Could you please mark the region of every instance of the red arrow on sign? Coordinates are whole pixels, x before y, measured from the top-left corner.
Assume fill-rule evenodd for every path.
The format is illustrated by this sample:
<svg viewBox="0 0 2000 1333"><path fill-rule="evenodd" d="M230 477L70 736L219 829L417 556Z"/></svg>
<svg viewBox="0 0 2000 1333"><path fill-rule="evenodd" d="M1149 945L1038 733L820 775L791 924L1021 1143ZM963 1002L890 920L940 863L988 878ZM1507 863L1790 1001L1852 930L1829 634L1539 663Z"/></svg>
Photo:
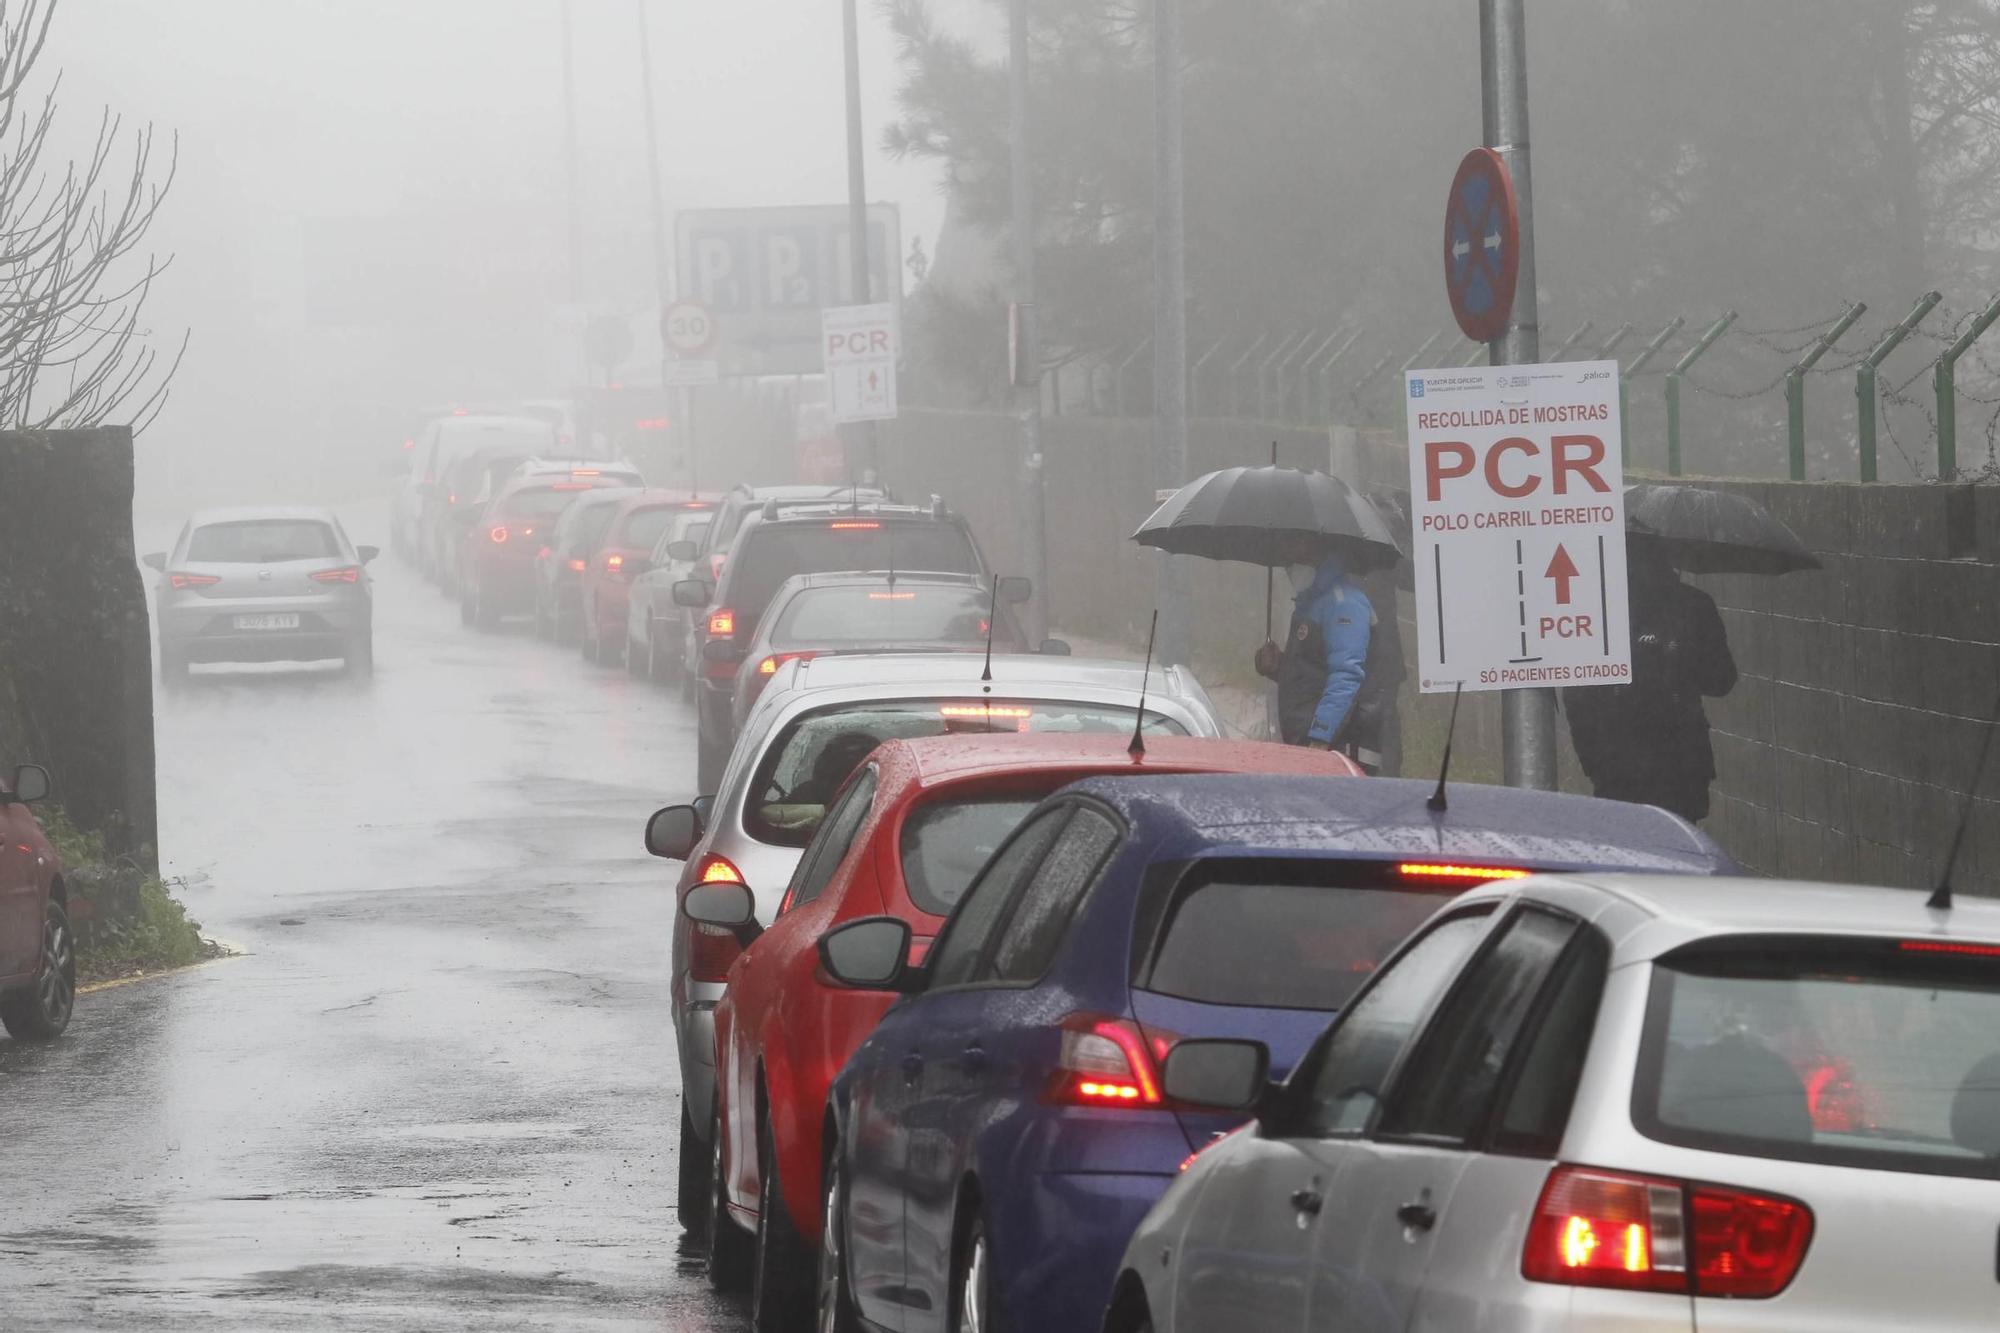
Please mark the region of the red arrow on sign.
<svg viewBox="0 0 2000 1333"><path fill-rule="evenodd" d="M878 390L880 385L879 378L879 373L871 371L869 378L869 387L871 391Z"/></svg>
<svg viewBox="0 0 2000 1333"><path fill-rule="evenodd" d="M1556 582L1557 586L1556 600L1559 605L1571 604L1571 582L1580 575L1578 568L1568 554L1565 547L1559 544L1544 576Z"/></svg>

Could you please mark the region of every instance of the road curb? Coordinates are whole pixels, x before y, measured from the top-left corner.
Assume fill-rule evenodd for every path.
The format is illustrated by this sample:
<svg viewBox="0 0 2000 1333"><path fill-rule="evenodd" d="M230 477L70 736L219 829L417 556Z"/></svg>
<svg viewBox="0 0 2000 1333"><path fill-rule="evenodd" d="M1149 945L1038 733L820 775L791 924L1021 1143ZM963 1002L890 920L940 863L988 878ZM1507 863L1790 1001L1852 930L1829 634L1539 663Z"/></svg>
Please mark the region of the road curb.
<svg viewBox="0 0 2000 1333"><path fill-rule="evenodd" d="M77 996L85 996L167 977L183 974L245 957L249 950L227 941L210 937L209 941L229 951L217 957L202 959L186 965L156 970L129 977L121 977L79 986L76 991Z"/></svg>

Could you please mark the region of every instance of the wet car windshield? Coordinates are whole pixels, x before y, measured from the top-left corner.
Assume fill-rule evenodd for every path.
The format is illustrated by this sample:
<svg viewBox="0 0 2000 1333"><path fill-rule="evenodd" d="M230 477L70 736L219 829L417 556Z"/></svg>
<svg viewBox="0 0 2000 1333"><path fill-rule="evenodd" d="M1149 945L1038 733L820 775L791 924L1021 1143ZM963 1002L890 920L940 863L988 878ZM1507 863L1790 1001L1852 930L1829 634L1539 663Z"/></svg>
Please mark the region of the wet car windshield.
<svg viewBox="0 0 2000 1333"><path fill-rule="evenodd" d="M341 554L338 540L329 524L312 520L257 520L208 524L196 530L189 539L186 560L197 563L276 563L286 561L334 558Z"/></svg>
<svg viewBox="0 0 2000 1333"><path fill-rule="evenodd" d="M860 762L883 740L946 735L1007 733L1122 734L1131 730L1135 712L1129 707L1064 701L923 699L898 702L876 702L817 710L793 722L769 748L751 781L743 816L750 836L775 846L805 847L817 829L833 796ZM1145 727L1149 735L1186 735L1181 724L1149 710Z"/></svg>

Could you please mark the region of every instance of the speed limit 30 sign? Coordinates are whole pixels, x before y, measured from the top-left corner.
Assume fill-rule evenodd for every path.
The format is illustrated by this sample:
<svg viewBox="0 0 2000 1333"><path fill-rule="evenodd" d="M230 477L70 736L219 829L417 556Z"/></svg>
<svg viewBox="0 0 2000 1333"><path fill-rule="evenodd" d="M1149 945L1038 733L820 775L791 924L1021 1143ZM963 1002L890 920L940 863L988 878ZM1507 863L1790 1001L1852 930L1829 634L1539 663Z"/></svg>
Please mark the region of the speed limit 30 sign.
<svg viewBox="0 0 2000 1333"><path fill-rule="evenodd" d="M1631 668L1617 363L1605 361L1408 372L1406 376L1420 688L1427 692L1625 683Z"/></svg>
<svg viewBox="0 0 2000 1333"><path fill-rule="evenodd" d="M664 307L661 317L661 335L666 349L675 356L685 358L699 357L713 347L716 337L714 318L706 307L694 301L676 301Z"/></svg>

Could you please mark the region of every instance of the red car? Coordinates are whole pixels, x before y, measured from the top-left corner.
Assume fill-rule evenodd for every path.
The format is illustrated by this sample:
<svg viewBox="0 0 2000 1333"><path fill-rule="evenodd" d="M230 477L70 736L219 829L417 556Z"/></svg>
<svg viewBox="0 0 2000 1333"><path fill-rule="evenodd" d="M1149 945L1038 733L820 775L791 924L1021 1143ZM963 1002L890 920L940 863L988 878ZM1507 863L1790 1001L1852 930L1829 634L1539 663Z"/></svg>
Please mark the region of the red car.
<svg viewBox="0 0 2000 1333"><path fill-rule="evenodd" d="M48 773L36 765L22 765L0 787L0 1023L16 1039L37 1040L59 1036L70 1022L75 996L75 954L60 860L30 808L50 791Z"/></svg>
<svg viewBox="0 0 2000 1333"><path fill-rule="evenodd" d="M569 504L583 491L633 484L631 471L584 465L556 468L533 465L507 483L468 527L461 539L458 560L461 618L465 624L491 629L506 615L533 611L535 564L539 550Z"/></svg>
<svg viewBox="0 0 2000 1333"><path fill-rule="evenodd" d="M751 1275L761 1328L807 1318L821 1228L822 1122L832 1081L893 1001L891 994L838 988L823 980L816 945L825 932L851 919L892 913L912 923L919 958L986 859L1040 800L1073 781L1102 774L1253 773L1361 776L1361 770L1341 754L1268 744L1188 738L1152 738L1136 760L1118 736L1044 734L1035 736L955 736L883 743L849 780L804 854L774 919L732 966L715 1017L718 1090L709 1219L711 1277L724 1287ZM705 884L690 890L681 909L698 922L755 934L753 899L742 884Z"/></svg>
<svg viewBox="0 0 2000 1333"><path fill-rule="evenodd" d="M580 651L586 660L609 665L618 663L626 654L629 591L632 581L647 570L654 547L677 514L686 510L711 508L715 498L680 490L646 489L624 500L615 510L594 553L588 559L581 575L579 602L581 618Z"/></svg>

